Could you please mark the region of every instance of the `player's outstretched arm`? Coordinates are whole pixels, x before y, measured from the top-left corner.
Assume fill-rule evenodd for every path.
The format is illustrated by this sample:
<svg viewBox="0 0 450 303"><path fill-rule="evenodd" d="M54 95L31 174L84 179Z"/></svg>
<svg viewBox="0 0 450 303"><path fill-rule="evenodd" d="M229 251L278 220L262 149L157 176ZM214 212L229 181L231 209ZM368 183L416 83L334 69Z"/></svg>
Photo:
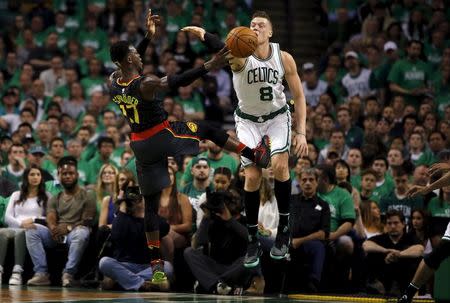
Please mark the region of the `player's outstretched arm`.
<svg viewBox="0 0 450 303"><path fill-rule="evenodd" d="M144 38L139 44L136 48L137 51L141 57L142 58L144 58L145 53L149 43L155 34L156 32L156 26L160 24L160 19L159 15L152 15L151 9L148 10L147 19L147 32Z"/></svg>
<svg viewBox="0 0 450 303"><path fill-rule="evenodd" d="M200 67L191 69L181 73L183 74L166 76L162 78L159 78L155 76L147 76L141 83L141 92L144 97L144 99L153 100L153 95L155 91L160 90L164 90L173 89L177 88L181 86L186 86L190 84L199 78L207 74L211 70L220 68L224 66L227 62L226 58L229 53L226 47L225 47L220 50L220 52L213 56L213 58L206 62Z"/></svg>
<svg viewBox="0 0 450 303"><path fill-rule="evenodd" d="M200 27L196 26L188 26L181 29L181 31L188 32L194 34L198 39L204 43L208 50L212 52L216 52L224 47L225 43L221 41L219 37L206 31L206 30ZM245 63L245 58L238 58L231 55L230 53L227 58L230 66L233 71L240 71Z"/></svg>
<svg viewBox="0 0 450 303"><path fill-rule="evenodd" d="M282 62L285 70L285 78L288 84L291 93L293 97L295 108L296 125L296 129L294 129L295 135L293 138L293 142L294 152L298 157L304 156L308 154L308 147L306 137L306 100L304 94L303 89L300 78L297 71L297 67L295 62L292 56L288 53L283 51L281 54L282 58Z"/></svg>

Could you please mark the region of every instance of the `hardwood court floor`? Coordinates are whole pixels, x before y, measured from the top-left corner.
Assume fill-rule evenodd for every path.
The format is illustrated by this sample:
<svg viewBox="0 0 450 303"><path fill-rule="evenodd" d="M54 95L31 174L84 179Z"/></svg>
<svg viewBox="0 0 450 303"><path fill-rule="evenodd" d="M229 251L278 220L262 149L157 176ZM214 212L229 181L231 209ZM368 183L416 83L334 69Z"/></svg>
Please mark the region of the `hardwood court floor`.
<svg viewBox="0 0 450 303"><path fill-rule="evenodd" d="M336 302L373 303L391 303L395 302L393 299L361 297L349 297L302 295L290 295L289 298L265 297L230 296L200 295L180 293L151 293L108 291L103 291L92 289L71 288L49 287L31 287L9 286L3 285L0 289L0 303L42 302L43 303L51 302L96 303L100 302L111 303L167 303L171 302L180 303L263 303L283 303L306 302L314 303L321 302L338 303ZM434 302L431 300L414 301L426 303Z"/></svg>

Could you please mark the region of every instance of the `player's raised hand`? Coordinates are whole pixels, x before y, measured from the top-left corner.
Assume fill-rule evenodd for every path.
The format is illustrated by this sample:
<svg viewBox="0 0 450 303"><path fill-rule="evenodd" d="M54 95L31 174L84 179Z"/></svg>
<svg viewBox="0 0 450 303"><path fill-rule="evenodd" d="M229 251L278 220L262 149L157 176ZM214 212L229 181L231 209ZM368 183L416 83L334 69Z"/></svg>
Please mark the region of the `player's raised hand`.
<svg viewBox="0 0 450 303"><path fill-rule="evenodd" d="M406 196L409 198L415 197L419 195L425 195L429 193L428 188L425 186L413 185L411 188L410 187L406 193Z"/></svg>
<svg viewBox="0 0 450 303"><path fill-rule="evenodd" d="M450 164L445 162L440 162L442 163L436 163L431 166L429 170L429 172L430 178L431 178L441 173L443 174L444 173L448 172L450 169Z"/></svg>
<svg viewBox="0 0 450 303"><path fill-rule="evenodd" d="M296 133L293 139L293 143L294 151L295 155L300 158L308 155L308 146L307 142L306 137L304 134Z"/></svg>
<svg viewBox="0 0 450 303"><path fill-rule="evenodd" d="M225 46L211 59L204 64L205 68L209 71L214 69L218 69L226 65L228 62L227 56L231 53L230 52L226 46Z"/></svg>
<svg viewBox="0 0 450 303"><path fill-rule="evenodd" d="M205 37L206 30L200 27L196 26L187 26L185 27L184 27L180 30L182 31L194 34L194 35L202 41L205 41L204 35Z"/></svg>
<svg viewBox="0 0 450 303"><path fill-rule="evenodd" d="M156 31L156 26L159 25L160 20L160 16L158 15L152 15L151 9L148 10L147 19L147 36L148 38L152 38L154 35Z"/></svg>

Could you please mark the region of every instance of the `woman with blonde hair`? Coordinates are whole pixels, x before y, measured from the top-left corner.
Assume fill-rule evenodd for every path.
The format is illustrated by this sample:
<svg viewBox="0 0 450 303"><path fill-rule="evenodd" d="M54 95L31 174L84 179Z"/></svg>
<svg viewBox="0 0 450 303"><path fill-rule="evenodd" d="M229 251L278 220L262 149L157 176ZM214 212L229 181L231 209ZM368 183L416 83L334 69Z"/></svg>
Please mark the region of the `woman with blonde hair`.
<svg viewBox="0 0 450 303"><path fill-rule="evenodd" d="M273 185L274 178L272 168L267 168L269 169L264 170L260 188L260 204L258 216L258 229L259 239L262 247L264 251L269 251L273 245L277 232L279 221L279 216L277 203L274 192Z"/></svg>
<svg viewBox="0 0 450 303"><path fill-rule="evenodd" d="M358 231L358 233L363 234L368 239L376 235L383 233L384 229L381 219L380 210L376 202L368 200L370 201L365 201L361 202L360 207L360 213L362 221L362 230ZM354 227L357 228L357 226Z"/></svg>
<svg viewBox="0 0 450 303"><path fill-rule="evenodd" d="M105 164L101 166L97 179L97 182L95 186L95 189L97 201L97 210L99 213L99 208L102 203L104 197L109 195L116 199L118 191L117 186L116 178L118 174L118 171L116 167L110 164Z"/></svg>

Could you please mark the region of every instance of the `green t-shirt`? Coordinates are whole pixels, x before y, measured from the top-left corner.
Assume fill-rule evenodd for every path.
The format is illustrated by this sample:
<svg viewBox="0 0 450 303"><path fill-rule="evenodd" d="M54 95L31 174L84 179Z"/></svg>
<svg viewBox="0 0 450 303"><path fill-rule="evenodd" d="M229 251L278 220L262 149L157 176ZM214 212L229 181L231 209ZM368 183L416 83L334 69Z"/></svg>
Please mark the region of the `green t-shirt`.
<svg viewBox="0 0 450 303"><path fill-rule="evenodd" d="M440 63L441 63L443 50L442 48L437 48L433 45L431 44L425 43L424 48L424 52L429 64L434 68L435 68L439 67Z"/></svg>
<svg viewBox="0 0 450 303"><path fill-rule="evenodd" d="M81 80L80 83L83 88L84 93L86 97L87 98L92 95L93 90L97 88L102 86L105 82L105 81L104 77L98 76L100 77L86 77Z"/></svg>
<svg viewBox="0 0 450 303"><path fill-rule="evenodd" d="M430 73L429 66L424 62L420 60L416 60L415 63L408 59L403 59L396 62L393 66L388 76L388 81L396 84L405 89L410 90L418 88L422 88L426 87L427 83L430 79ZM418 107L420 101L420 97L405 95L405 99L407 103Z"/></svg>
<svg viewBox="0 0 450 303"><path fill-rule="evenodd" d="M387 211L393 209L397 210L403 213L403 214L409 223L410 217L411 219L412 210L417 209L422 209L424 206L424 202L422 197L420 196L413 198L405 198L399 199L394 190L387 196L382 198L379 205L381 213L385 215Z"/></svg>
<svg viewBox="0 0 450 303"><path fill-rule="evenodd" d="M439 161L438 157L432 151L428 149L426 149L420 157L415 161L413 161L413 163L416 167L421 165L425 165L429 166Z"/></svg>
<svg viewBox="0 0 450 303"><path fill-rule="evenodd" d="M447 201L440 201L440 197L435 197L430 200L430 201L427 208L430 213L432 217L439 217L450 218L450 203Z"/></svg>
<svg viewBox="0 0 450 303"><path fill-rule="evenodd" d="M167 16L166 20L166 29L169 41L169 45L171 45L175 40L177 34L180 29L188 25L190 21L190 17L189 14L183 14L179 16Z"/></svg>
<svg viewBox="0 0 450 303"><path fill-rule="evenodd" d="M63 188L59 181L57 180L51 180L45 182L45 188L46 192L50 193L51 197L55 196L61 192L62 192Z"/></svg>
<svg viewBox="0 0 450 303"><path fill-rule="evenodd" d="M69 99L70 95L70 89L68 85L66 84L61 86L60 86L55 89L54 95L56 96L60 96L64 99Z"/></svg>
<svg viewBox="0 0 450 303"><path fill-rule="evenodd" d="M330 226L330 231L333 232L337 230L341 224L342 221L346 219L355 219L356 217L353 200L351 194L347 191L337 186L335 186L331 191L325 194L321 193L318 193L318 196L329 204L330 208L331 219Z"/></svg>
<svg viewBox="0 0 450 303"><path fill-rule="evenodd" d="M131 171L134 175L137 181L136 161L136 159L133 155L133 157L129 159L129 161L125 164L125 168ZM179 186L178 188L180 188Z"/></svg>
<svg viewBox="0 0 450 303"><path fill-rule="evenodd" d="M208 157L208 153L207 151L200 154L199 157L202 156L208 158L208 160L210 164L210 168L211 168L210 172L211 176L213 174L215 169L221 167L226 167L230 169L232 174L235 175L237 171L239 164L238 160L237 160L231 156L225 153L224 152L222 158L217 160L213 159L211 159ZM190 183L193 180L191 172L192 164L192 160L191 160L186 167L185 171L184 171L181 184L186 184Z"/></svg>
<svg viewBox="0 0 450 303"><path fill-rule="evenodd" d="M78 40L84 48L85 47L92 47L97 52L108 46L108 38L106 32L98 28L96 30L92 31L88 31L84 30L80 31L78 36Z"/></svg>
<svg viewBox="0 0 450 303"><path fill-rule="evenodd" d="M174 99L176 103L177 102L181 104L186 114L191 114L199 112L204 112L204 108L201 97L198 93L193 93L190 98L186 99L182 99L178 96L177 95Z"/></svg>
<svg viewBox="0 0 450 303"><path fill-rule="evenodd" d="M64 51L68 41L74 37L75 33L72 28L65 27L64 29L57 29L56 26L50 26L46 31L47 35L55 31L58 35L58 37L57 46Z"/></svg>
<svg viewBox="0 0 450 303"><path fill-rule="evenodd" d="M114 166L114 167L118 167L117 166L114 161L113 162L110 158L106 163L101 160L99 155L98 154L95 156L89 161L88 162L88 169L89 169L87 173L87 184L96 184L98 176L98 174L101 168L104 164L110 164Z"/></svg>
<svg viewBox="0 0 450 303"><path fill-rule="evenodd" d="M384 183L381 185L376 187L374 191L374 194L376 194L381 198L388 196L393 190L395 187L394 182L392 178L389 173L388 175L386 172Z"/></svg>
<svg viewBox="0 0 450 303"><path fill-rule="evenodd" d="M4 219L6 209L9 201L9 197L6 197L0 196L0 227L5 226Z"/></svg>
<svg viewBox="0 0 450 303"><path fill-rule="evenodd" d="M120 164L121 156L125 149L123 146L119 146L115 148L111 156L111 160L116 164L116 167L120 167Z"/></svg>
<svg viewBox="0 0 450 303"><path fill-rule="evenodd" d="M45 159L42 164L41 168L47 171L52 175L54 179L58 179L57 164L53 163L51 160L47 159Z"/></svg>

